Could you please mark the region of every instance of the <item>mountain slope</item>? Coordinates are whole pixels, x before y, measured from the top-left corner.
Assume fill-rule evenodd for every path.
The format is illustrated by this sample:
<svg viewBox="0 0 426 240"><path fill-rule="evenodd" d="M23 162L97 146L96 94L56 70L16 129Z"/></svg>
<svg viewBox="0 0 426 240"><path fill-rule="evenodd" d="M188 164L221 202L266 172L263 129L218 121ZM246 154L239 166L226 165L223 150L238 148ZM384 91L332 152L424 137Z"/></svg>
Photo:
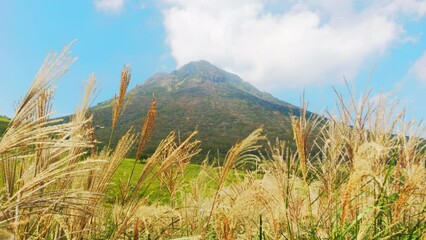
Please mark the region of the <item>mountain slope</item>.
<svg viewBox="0 0 426 240"><path fill-rule="evenodd" d="M246 136L252 131L261 125L265 125L265 131L271 139L278 137L282 139L289 139L291 134L289 114L292 113L297 115L300 111L297 107L277 99L266 93L260 91L234 74L221 70L205 61L197 61L188 64L168 74L157 74L148 79L141 85L136 87L130 92L131 98L127 108L117 126L113 139L113 143L132 126L139 130L143 118L148 110L153 95L155 95L157 102L158 120L150 143L147 148L147 152L153 151L155 147L170 131L177 130L184 136L192 131L198 126L199 132L198 139L202 141L203 150L218 150L224 154L237 140ZM97 136L104 144L109 138L111 119L111 100L99 104L92 109L94 116L94 124L106 127L95 130Z"/></svg>

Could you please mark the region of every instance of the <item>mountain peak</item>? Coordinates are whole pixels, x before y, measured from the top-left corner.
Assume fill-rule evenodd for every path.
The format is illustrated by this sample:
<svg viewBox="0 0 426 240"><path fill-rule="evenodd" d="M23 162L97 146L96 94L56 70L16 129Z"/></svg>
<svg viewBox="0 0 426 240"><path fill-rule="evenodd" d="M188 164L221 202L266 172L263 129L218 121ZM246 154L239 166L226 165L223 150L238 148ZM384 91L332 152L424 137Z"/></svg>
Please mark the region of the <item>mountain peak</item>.
<svg viewBox="0 0 426 240"><path fill-rule="evenodd" d="M180 79L199 78L217 83L226 82L234 80L236 76L225 71L220 69L212 64L205 60L201 60L197 61L193 61L188 63L184 65L180 68L171 73Z"/></svg>
<svg viewBox="0 0 426 240"><path fill-rule="evenodd" d="M192 88L195 86L203 88L204 87L214 87L227 88L228 90L235 89L255 96L260 99L262 99L275 104L295 107L285 102L283 102L275 98L270 94L260 91L250 84L242 79L236 74L228 72L217 67L205 60L199 60L197 61L193 61L188 63L168 74L157 74L148 79L144 84L145 86L164 87L170 91L174 89Z"/></svg>
<svg viewBox="0 0 426 240"><path fill-rule="evenodd" d="M205 60L200 60L196 61L192 61L184 65L176 71L185 71L189 70L202 72L221 71L220 69L209 62Z"/></svg>

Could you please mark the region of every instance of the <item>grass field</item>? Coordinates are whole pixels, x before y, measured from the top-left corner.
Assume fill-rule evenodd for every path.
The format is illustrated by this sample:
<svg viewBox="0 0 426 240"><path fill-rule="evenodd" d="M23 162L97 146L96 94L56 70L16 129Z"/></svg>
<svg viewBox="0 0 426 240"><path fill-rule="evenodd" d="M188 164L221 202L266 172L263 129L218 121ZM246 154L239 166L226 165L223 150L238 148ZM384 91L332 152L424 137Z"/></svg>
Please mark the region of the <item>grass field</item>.
<svg viewBox="0 0 426 240"><path fill-rule="evenodd" d="M121 164L115 173L113 177L112 186L111 184L110 188L107 193L111 198L117 195L119 191L119 184L127 181L129 177L133 167L134 163L134 159L126 158ZM160 179L158 177L145 191L141 191L140 194L146 193L143 195L147 196L150 202L156 202L167 203L169 200L169 195L166 188L161 183ZM186 170L182 179L184 184L189 184L190 180L196 178L199 173L201 169L201 165L197 164L189 164ZM138 162L136 164L135 170L131 182L134 185L136 182L146 164Z"/></svg>
<svg viewBox="0 0 426 240"><path fill-rule="evenodd" d="M134 159L126 158L117 169L115 173L111 184L106 194L111 198L110 201L117 197L119 193L120 184L125 183L128 179L131 173L134 163ZM166 204L170 203L170 195L165 186L161 182L160 178L158 176L148 187L139 192L140 195L146 197L150 203L159 203ZM190 191L189 186L199 175L202 170L203 172L203 166L199 164L193 164L189 163L185 170L183 176L179 177L182 187L178 190L188 193ZM134 173L131 180L131 185L134 185L143 170L145 163L137 161ZM235 170L228 175L227 184L235 182L241 177L245 175L245 171ZM213 178L209 178L208 181L206 192L212 195L217 188L217 184ZM213 176L218 174L218 168L210 168L209 173ZM258 174L255 176L259 178L262 176Z"/></svg>
<svg viewBox="0 0 426 240"><path fill-rule="evenodd" d="M135 146L137 157L141 154L154 129L156 118L156 103L154 99L140 131L128 130L116 145L97 151L93 125L88 114L91 96L95 91L96 82L93 75L89 78L81 106L68 123L59 123L49 120L52 84L57 77L66 72L71 61L67 47L62 54L50 55L41 67L39 74L14 116L14 122L0 139L0 239L313 239L426 239L426 127L405 121L404 112L398 115L386 99L370 99L368 95L346 101L338 94L336 103L337 109L325 123L314 117L306 117L306 105L299 116L291 116L292 141L269 141L260 127L230 148L220 166L211 164L195 165L189 163L201 152L196 130L183 140L173 131L157 146L154 153L143 163L137 163L132 179L127 183L134 161L126 158ZM125 104L124 99L129 79L129 69L124 67L119 95L115 104L112 122L118 121ZM238 171L242 166L255 166L255 172Z"/></svg>

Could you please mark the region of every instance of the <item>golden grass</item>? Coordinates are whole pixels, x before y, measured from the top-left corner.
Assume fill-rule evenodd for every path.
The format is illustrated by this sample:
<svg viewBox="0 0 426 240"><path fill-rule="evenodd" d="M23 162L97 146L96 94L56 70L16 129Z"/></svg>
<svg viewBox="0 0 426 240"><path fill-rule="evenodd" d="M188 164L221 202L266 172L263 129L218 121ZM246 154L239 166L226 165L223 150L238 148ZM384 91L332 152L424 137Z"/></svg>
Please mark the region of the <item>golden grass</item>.
<svg viewBox="0 0 426 240"><path fill-rule="evenodd" d="M119 96L115 99L115 103L112 109L113 109L112 118L112 129L115 129L116 124L119 117L124 111L126 106L125 99L131 76L130 67L127 65L123 68L120 80Z"/></svg>
<svg viewBox="0 0 426 240"><path fill-rule="evenodd" d="M49 54L17 110L0 142L0 238L31 239L269 239L424 239L426 235L426 185L424 125L404 122L404 112L399 113L394 103L383 98L373 101L366 95L358 100L352 95L347 102L337 91L337 110L325 119L307 117L305 104L299 117L292 117L294 142L268 141L260 128L231 148L221 166L210 164L207 158L198 174L189 183L182 180L185 170L192 158L200 152L200 143L196 138L197 130L181 142L174 131L162 141L141 170L131 174L128 180L119 184L117 198L113 199L108 194L114 175L132 147L136 147L138 157L150 137L156 121L156 100L152 101L150 109L139 133L130 128L113 149L107 147L98 152L93 146L96 142L93 134L92 117L87 113L97 87L94 75L89 76L82 104L68 124L50 118L50 101L54 82L64 74L73 61L67 46L61 54ZM113 130L125 106L125 96L130 79L130 69L127 65L122 72L119 96L113 107ZM147 190L155 180L166 187L170 202L147 201ZM256 168L243 174L236 167L249 163Z"/></svg>

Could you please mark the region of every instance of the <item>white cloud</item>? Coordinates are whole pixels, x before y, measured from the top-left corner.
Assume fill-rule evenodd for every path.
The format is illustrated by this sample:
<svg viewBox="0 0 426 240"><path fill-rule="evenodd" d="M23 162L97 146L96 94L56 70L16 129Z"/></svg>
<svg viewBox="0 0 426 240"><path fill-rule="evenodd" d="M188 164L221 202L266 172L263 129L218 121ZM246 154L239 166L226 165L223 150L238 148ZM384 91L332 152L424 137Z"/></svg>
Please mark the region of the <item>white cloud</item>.
<svg viewBox="0 0 426 240"><path fill-rule="evenodd" d="M96 9L102 11L110 13L117 13L121 12L124 7L125 0L94 0L94 2Z"/></svg>
<svg viewBox="0 0 426 240"><path fill-rule="evenodd" d="M425 15L426 13L426 1L422 0L393 0L384 8L388 13L397 14L399 13L408 14L415 17L421 17Z"/></svg>
<svg viewBox="0 0 426 240"><path fill-rule="evenodd" d="M238 74L258 87L265 90L321 84L342 81L344 76L350 79L356 75L363 62L385 52L394 43L405 38L403 26L396 21L397 16L404 14L419 16L426 14L425 3L413 0L401 1L380 0L373 2L348 0L336 1L327 0L321 1L308 0L304 1L251 0L217 0L213 1L195 0L168 0L164 13L164 22L172 55L180 66L192 60L204 59Z"/></svg>
<svg viewBox="0 0 426 240"><path fill-rule="evenodd" d="M421 82L426 84L426 50L421 57L416 60L412 68L411 69L411 73L415 76L417 80L421 81Z"/></svg>

